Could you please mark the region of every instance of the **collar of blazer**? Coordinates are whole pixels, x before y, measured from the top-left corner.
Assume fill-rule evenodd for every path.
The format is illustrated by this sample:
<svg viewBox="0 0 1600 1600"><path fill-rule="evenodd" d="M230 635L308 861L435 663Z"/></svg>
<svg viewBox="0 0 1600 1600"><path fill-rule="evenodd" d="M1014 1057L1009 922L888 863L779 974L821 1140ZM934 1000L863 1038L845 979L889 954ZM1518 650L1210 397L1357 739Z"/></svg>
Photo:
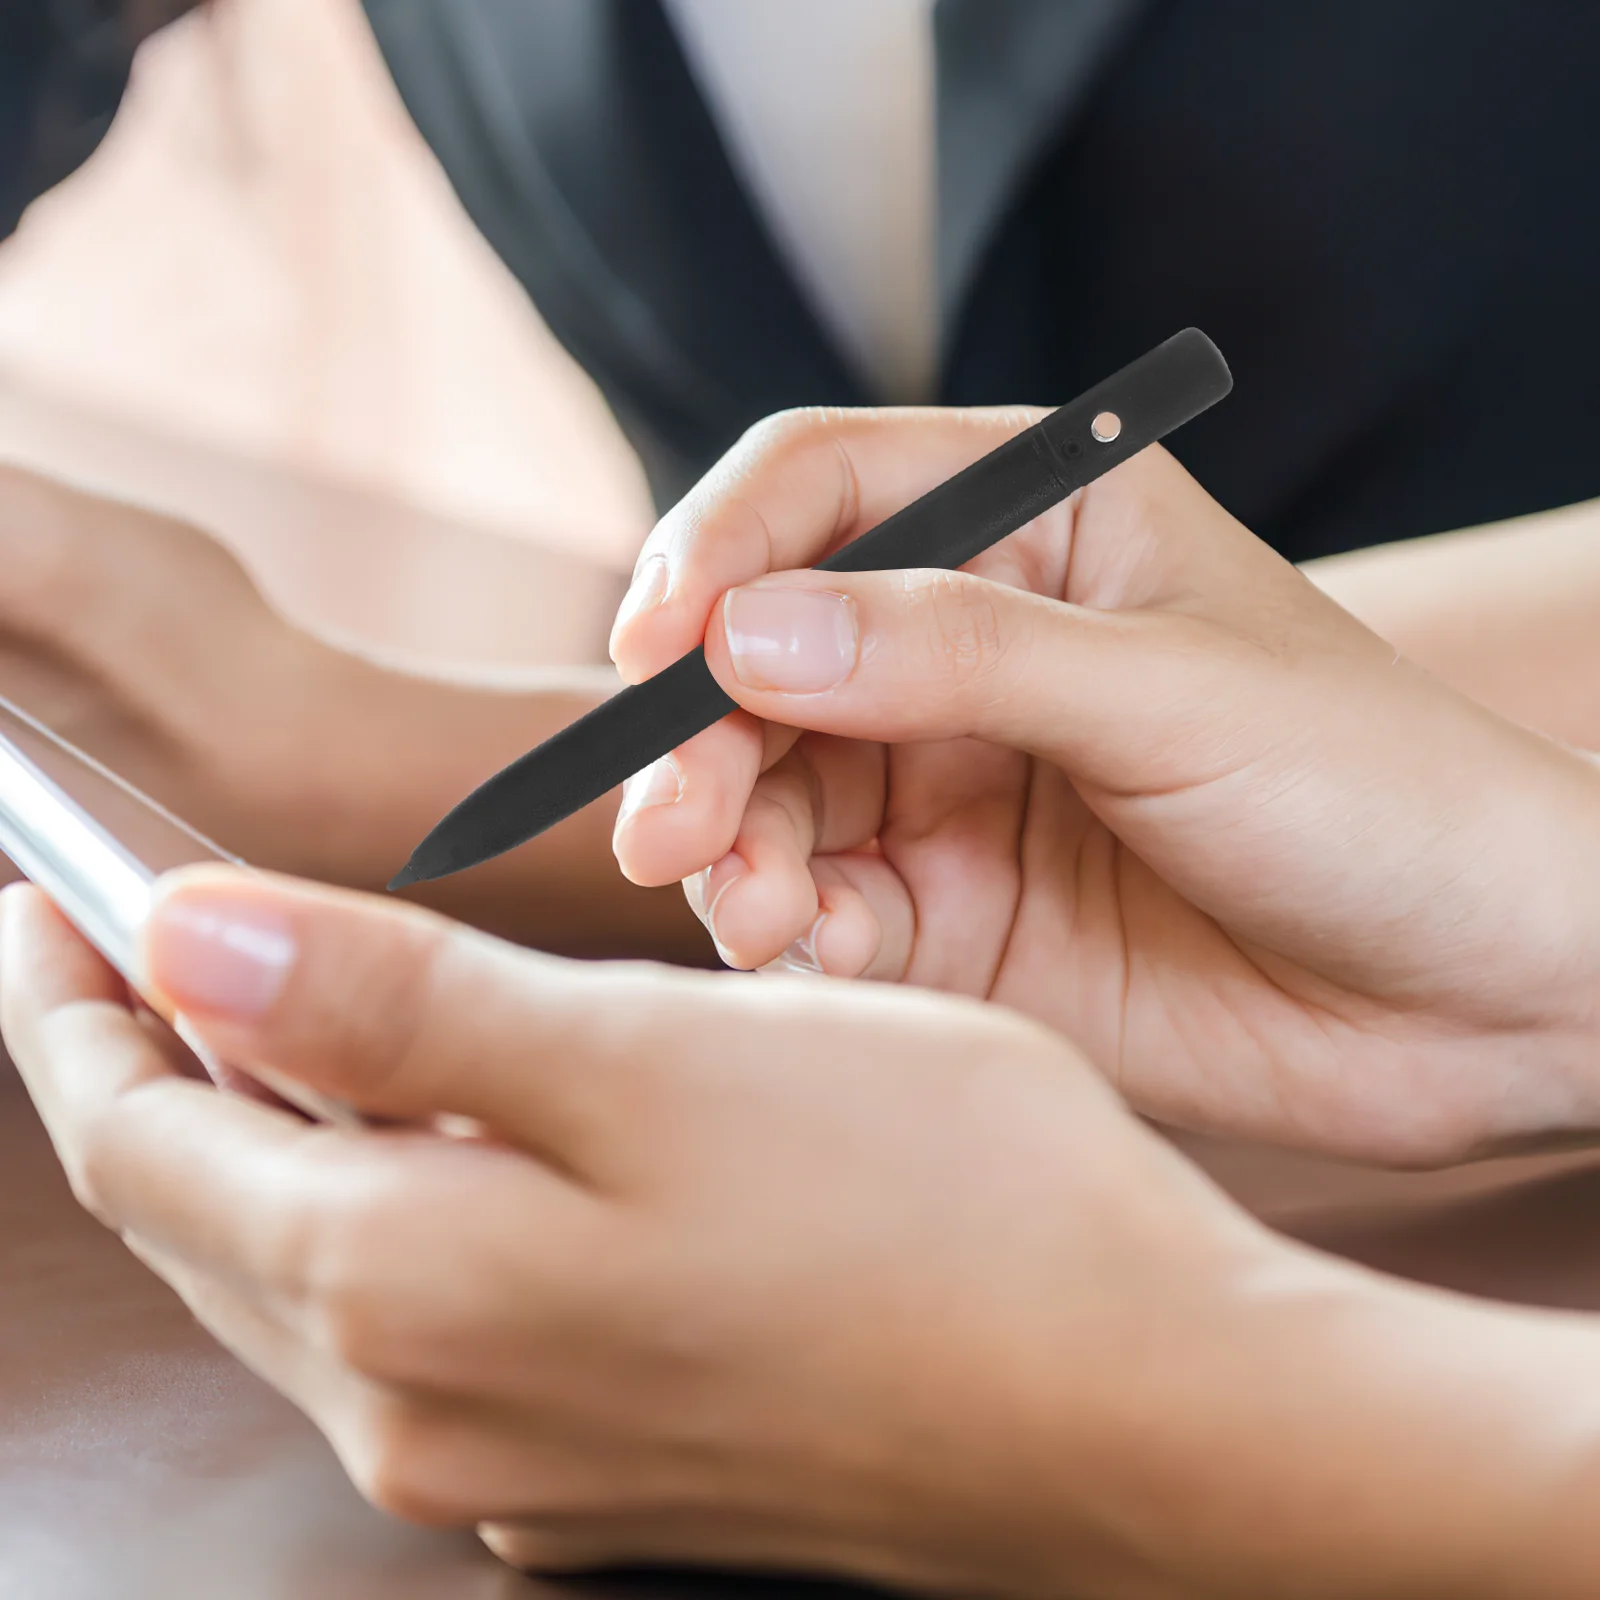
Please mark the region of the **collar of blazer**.
<svg viewBox="0 0 1600 1600"><path fill-rule="evenodd" d="M866 402L858 382L804 301L733 169L658 0L365 0L367 12L403 99L476 225L525 287L554 333L595 379L643 456L659 501L670 501L756 417L802 400L846 405ZM1036 153L1081 108L1105 59L1149 0L939 0L935 14L941 311L944 343L951 344L989 241Z"/></svg>

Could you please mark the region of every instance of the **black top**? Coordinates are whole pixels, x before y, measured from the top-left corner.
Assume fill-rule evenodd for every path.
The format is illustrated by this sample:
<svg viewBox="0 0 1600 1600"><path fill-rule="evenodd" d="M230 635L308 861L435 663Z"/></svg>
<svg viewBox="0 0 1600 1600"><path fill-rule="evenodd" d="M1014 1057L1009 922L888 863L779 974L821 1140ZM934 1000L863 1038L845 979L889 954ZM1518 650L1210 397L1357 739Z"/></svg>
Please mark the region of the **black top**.
<svg viewBox="0 0 1600 1600"><path fill-rule="evenodd" d="M936 15L944 402L1059 402L1183 325L1203 326L1227 352L1238 383L1232 402L1183 431L1175 450L1224 503L1294 559L1600 497L1600 93L1600 6L1566 0L939 0ZM643 456L660 500L670 501L757 417L788 404L870 401L792 282L725 154L658 0L365 0L401 94L478 226L525 286L554 332L594 376ZM65 62L61 17L115 12L112 0L6 0L0 48L0 189L28 159L22 111L47 55ZM57 130L78 117L80 149L115 102L116 52L85 66L86 21L72 69L54 80ZM17 18L56 16L53 45Z"/></svg>

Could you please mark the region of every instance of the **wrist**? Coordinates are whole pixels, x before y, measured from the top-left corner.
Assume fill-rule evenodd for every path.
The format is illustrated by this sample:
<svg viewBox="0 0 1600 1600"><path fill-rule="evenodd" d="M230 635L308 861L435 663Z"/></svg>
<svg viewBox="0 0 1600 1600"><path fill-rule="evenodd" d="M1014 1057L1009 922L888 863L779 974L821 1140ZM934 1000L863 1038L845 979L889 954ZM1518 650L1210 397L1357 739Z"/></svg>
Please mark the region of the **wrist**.
<svg viewBox="0 0 1600 1600"><path fill-rule="evenodd" d="M1417 920L1391 952L1398 963L1409 959L1421 983L1395 993L1413 1011L1409 1042L1437 1055L1445 1071L1432 1090L1413 1097L1410 1109L1444 1116L1437 1153L1423 1152L1425 1162L1447 1161L1584 1143L1600 1132L1600 762L1449 696L1469 716L1458 743L1476 754L1454 774L1460 806L1442 805L1437 825L1441 834L1459 833L1441 860L1417 866L1417 881L1432 885Z"/></svg>
<svg viewBox="0 0 1600 1600"><path fill-rule="evenodd" d="M871 1576L929 1592L1004 1594L1034 1600L1056 1600L1067 1583L1087 1600L1185 1600L1214 1593L1236 1600L1294 1592L1302 1569L1292 1560L1267 1564L1255 1556L1256 1516L1274 1473L1257 1471L1259 1445L1244 1436L1256 1342L1250 1311L1261 1290L1305 1257L1228 1203L1197 1170L1162 1146L1157 1161L1142 1162L1136 1149L1108 1149L1104 1193L1080 1168L1065 1215L1094 1215L1100 1272L1058 1281L1032 1273L1020 1306L977 1308L975 1341L954 1338L960 1376L938 1385L947 1448L929 1445L938 1432L910 1430L922 1442L914 1457L890 1463L901 1513L892 1543L904 1559L881 1566Z"/></svg>
<svg viewBox="0 0 1600 1600"><path fill-rule="evenodd" d="M1524 858L1534 867L1519 883L1532 915L1525 936L1508 929L1507 948L1523 945L1526 953L1527 990L1543 1020L1527 1051L1540 1089L1531 1102L1532 1114L1501 1143L1506 1148L1570 1144L1590 1140L1600 1132L1600 756L1539 741L1553 775L1546 789L1547 804L1526 818L1525 831L1534 838Z"/></svg>
<svg viewBox="0 0 1600 1600"><path fill-rule="evenodd" d="M1203 1577L1222 1594L1266 1597L1293 1592L1338 1599L1397 1594L1447 1594L1454 1600L1568 1600L1600 1592L1600 1540L1592 1510L1600 1490L1600 1387L1593 1383L1600 1342L1578 1319L1492 1307L1395 1283L1277 1243L1270 1256L1234 1286L1227 1310L1183 1384L1189 1403L1175 1448L1189 1487L1167 1500L1175 1573Z"/></svg>
<svg viewBox="0 0 1600 1600"><path fill-rule="evenodd" d="M939 1506L923 1527L979 1530L944 1557L937 1583L912 1567L908 1574L925 1587L1055 1597L1070 1573L1075 1591L1098 1600L1282 1600L1375 1600L1401 1594L1450 1596L1450 1600L1581 1600L1600 1592L1600 1412L1600 1338L1577 1318L1493 1307L1396 1283L1289 1244L1237 1215L1211 1228L1171 1227L1148 1258L1121 1252L1108 1274L1136 1261L1145 1284L1110 1315L1098 1367L1065 1341L1020 1361L1015 1347L993 1361L994 1371L1031 1373L1021 1405L1006 1405L1007 1385L990 1385L970 1438L989 1444L960 1465L988 1493L980 1508Z"/></svg>

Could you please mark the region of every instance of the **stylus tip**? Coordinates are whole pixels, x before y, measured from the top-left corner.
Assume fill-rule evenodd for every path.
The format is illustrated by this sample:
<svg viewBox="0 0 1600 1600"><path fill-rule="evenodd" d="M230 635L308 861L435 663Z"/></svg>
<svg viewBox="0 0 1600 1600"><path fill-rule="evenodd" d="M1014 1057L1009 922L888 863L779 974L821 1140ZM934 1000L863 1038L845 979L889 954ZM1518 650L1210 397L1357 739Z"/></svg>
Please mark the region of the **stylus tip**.
<svg viewBox="0 0 1600 1600"><path fill-rule="evenodd" d="M394 877L387 886L389 892L394 892L425 880L426 874L419 869L414 860L405 865Z"/></svg>

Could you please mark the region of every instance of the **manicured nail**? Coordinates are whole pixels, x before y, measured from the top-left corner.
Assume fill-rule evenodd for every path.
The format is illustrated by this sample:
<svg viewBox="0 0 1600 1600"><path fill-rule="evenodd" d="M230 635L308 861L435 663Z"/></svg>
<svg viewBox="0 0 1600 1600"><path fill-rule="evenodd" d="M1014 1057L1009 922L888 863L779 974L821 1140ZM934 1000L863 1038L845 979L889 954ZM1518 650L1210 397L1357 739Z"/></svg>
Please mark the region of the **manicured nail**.
<svg viewBox="0 0 1600 1600"><path fill-rule="evenodd" d="M216 895L180 894L157 903L145 933L144 954L154 986L186 1013L249 1020L262 1016L281 994L297 953L288 920L247 898Z"/></svg>
<svg viewBox="0 0 1600 1600"><path fill-rule="evenodd" d="M669 570L666 558L658 553L646 559L637 570L619 608L612 630L610 647L614 657L617 638L625 626L661 601L668 588Z"/></svg>
<svg viewBox="0 0 1600 1600"><path fill-rule="evenodd" d="M816 939L827 916L823 913L817 917L806 934L796 941L764 970L813 975L823 975L823 970L816 953Z"/></svg>
<svg viewBox="0 0 1600 1600"><path fill-rule="evenodd" d="M729 590L724 600L724 622L733 668L742 683L752 688L799 694L819 693L834 687L850 676L858 659L859 641L855 602L850 596L826 590L759 584Z"/></svg>
<svg viewBox="0 0 1600 1600"><path fill-rule="evenodd" d="M625 781L617 818L617 827L643 808L676 802L682 795L681 773L674 758L668 754Z"/></svg>

